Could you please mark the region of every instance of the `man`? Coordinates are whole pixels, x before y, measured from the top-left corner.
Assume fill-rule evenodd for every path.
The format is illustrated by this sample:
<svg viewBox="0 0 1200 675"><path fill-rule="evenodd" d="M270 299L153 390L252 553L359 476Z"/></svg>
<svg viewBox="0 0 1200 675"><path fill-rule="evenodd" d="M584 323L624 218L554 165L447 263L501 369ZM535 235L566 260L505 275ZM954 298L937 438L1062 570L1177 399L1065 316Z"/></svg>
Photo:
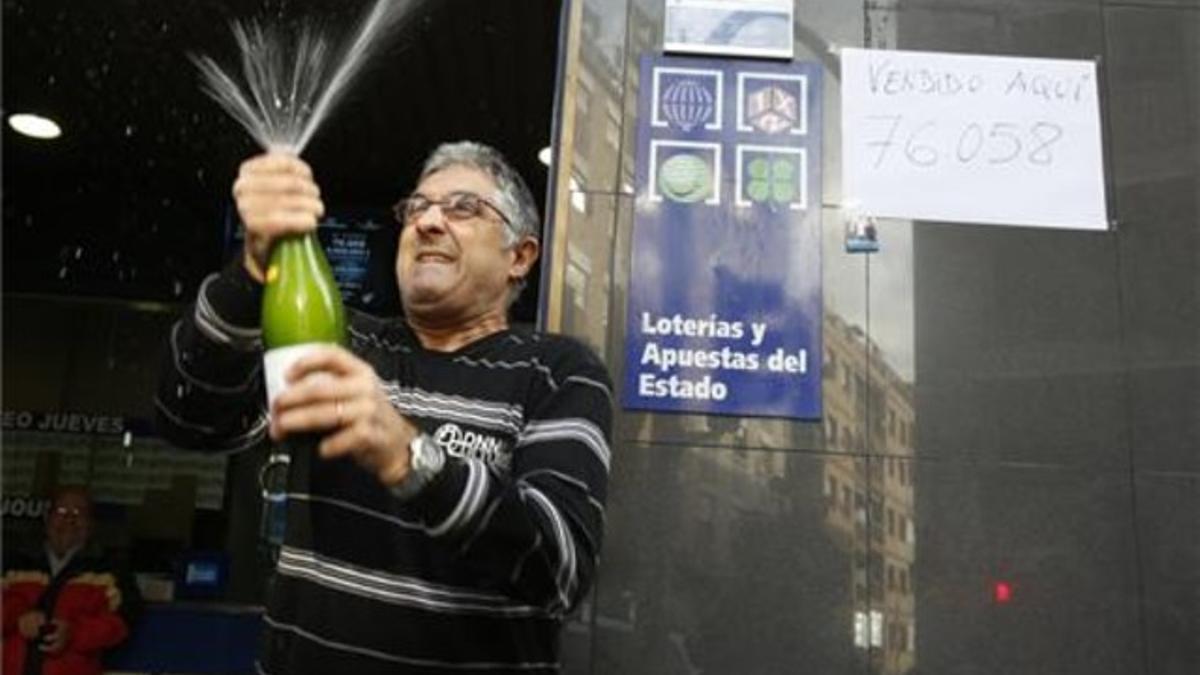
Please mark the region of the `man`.
<svg viewBox="0 0 1200 675"><path fill-rule="evenodd" d="M46 535L43 549L31 555L18 554L6 562L3 586L3 610L4 674L91 675L100 673L102 652L121 643L127 636L141 601L136 588L124 575L118 575L105 560L86 551L92 527L91 500L83 487L62 487L55 492L46 520Z"/></svg>
<svg viewBox="0 0 1200 675"><path fill-rule="evenodd" d="M286 532L265 615L266 632L258 666L265 673L555 672L558 668L558 635L564 616L587 592L601 543L607 483L612 400L610 379L597 357L573 339L512 329L506 316L538 254L536 209L525 183L494 149L465 141L441 146L428 158L414 192L395 208L400 227L396 271L405 316L389 321L351 312L349 349L329 346L300 359L288 373L289 387L265 411L260 371L259 301L269 247L278 237L313 230L325 210L308 166L294 157L270 153L244 162L233 190L247 235L242 260L203 282L197 304L173 330L170 353L157 403L164 432L182 446L230 451L254 445L268 432L275 441L299 434L321 434L316 452L295 454L290 470Z"/></svg>

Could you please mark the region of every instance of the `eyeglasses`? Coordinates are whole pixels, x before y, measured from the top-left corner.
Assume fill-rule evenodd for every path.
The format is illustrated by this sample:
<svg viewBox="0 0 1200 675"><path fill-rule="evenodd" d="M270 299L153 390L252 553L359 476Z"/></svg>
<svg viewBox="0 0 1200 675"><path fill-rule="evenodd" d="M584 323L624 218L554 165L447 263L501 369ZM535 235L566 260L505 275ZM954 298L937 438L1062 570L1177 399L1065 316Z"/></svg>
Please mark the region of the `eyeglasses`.
<svg viewBox="0 0 1200 675"><path fill-rule="evenodd" d="M405 226L418 220L431 208L436 204L444 215L449 221L458 222L483 216L485 208L494 212L508 228L513 229L513 223L496 204L481 196L468 192L453 192L438 200L433 200L419 194L400 200L393 208L394 215L398 223Z"/></svg>
<svg viewBox="0 0 1200 675"><path fill-rule="evenodd" d="M58 506L52 509L51 514L59 518L78 520L84 516L84 511L77 507L72 507Z"/></svg>

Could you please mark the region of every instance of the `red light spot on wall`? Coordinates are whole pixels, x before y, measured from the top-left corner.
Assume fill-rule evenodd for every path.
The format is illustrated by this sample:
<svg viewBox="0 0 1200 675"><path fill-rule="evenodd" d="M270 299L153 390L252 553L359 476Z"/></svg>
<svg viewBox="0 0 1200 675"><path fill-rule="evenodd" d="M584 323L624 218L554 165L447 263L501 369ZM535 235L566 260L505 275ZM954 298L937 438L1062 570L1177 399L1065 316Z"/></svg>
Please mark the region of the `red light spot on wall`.
<svg viewBox="0 0 1200 675"><path fill-rule="evenodd" d="M1010 602L1012 598L1013 590L1011 583L1003 581L996 581L993 586L993 599L998 604L1004 604Z"/></svg>

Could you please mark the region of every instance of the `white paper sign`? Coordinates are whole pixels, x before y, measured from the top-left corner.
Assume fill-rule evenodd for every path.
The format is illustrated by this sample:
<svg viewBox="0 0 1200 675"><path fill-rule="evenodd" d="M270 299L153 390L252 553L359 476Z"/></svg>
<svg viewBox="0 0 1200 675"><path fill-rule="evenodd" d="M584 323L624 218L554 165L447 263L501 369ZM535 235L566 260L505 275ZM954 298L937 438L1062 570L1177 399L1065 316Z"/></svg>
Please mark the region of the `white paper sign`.
<svg viewBox="0 0 1200 675"><path fill-rule="evenodd" d="M843 202L867 215L945 221L1098 230L1107 228L1101 127L1095 63L1087 61L855 49L842 49Z"/></svg>

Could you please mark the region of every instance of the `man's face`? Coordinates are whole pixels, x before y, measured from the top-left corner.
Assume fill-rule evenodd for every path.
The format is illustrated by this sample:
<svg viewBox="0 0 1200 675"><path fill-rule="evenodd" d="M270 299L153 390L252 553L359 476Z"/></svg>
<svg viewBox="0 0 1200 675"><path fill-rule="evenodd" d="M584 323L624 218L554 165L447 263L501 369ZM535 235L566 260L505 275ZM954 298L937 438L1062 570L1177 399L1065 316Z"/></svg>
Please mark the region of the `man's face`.
<svg viewBox="0 0 1200 675"><path fill-rule="evenodd" d="M90 504L83 494L75 492L64 492L57 497L47 516L47 542L56 555L62 555L74 548L84 546L90 534L91 524Z"/></svg>
<svg viewBox="0 0 1200 675"><path fill-rule="evenodd" d="M506 225L499 214L490 207L482 208L476 217L451 217L438 205L433 205L404 225L400 238L396 267L401 296L406 312L411 316L431 323L459 325L473 323L482 319L506 316L510 279L524 274L532 262L519 252L521 247L506 246ZM465 193L481 197L494 205L498 195L497 185L489 175L470 166L452 165L425 178L414 191L414 195L436 202L454 193Z"/></svg>

